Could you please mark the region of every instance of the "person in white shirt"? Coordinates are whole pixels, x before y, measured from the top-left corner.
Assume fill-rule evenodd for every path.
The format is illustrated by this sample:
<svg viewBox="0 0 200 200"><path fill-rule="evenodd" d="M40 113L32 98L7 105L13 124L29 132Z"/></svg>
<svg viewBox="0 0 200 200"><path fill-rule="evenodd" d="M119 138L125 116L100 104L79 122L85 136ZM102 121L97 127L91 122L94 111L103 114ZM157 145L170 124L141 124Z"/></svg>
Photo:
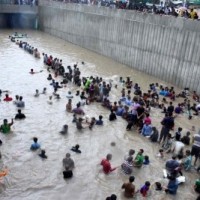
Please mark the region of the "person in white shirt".
<svg viewBox="0 0 200 200"><path fill-rule="evenodd" d="M191 156L195 156L194 166L195 164L196 166L196 163L200 154L200 128L197 134L194 134L193 139L194 143L193 141L193 145L191 151Z"/></svg>
<svg viewBox="0 0 200 200"><path fill-rule="evenodd" d="M180 141L175 141L173 147L172 152L173 152L175 156L182 155L183 155L185 145L182 141L178 140Z"/></svg>

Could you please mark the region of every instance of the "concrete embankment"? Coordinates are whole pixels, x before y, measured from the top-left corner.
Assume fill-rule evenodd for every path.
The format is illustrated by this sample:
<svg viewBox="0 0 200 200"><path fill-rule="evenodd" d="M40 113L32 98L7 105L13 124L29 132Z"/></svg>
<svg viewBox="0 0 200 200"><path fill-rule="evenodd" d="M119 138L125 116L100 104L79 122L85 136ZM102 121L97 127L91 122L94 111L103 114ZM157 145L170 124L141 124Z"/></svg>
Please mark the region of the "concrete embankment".
<svg viewBox="0 0 200 200"><path fill-rule="evenodd" d="M99 8L96 6L92 6L73 4L66 4L54 2L50 2L42 0L39 6L39 28L45 32L98 53L109 57L119 62L154 76L158 77L163 80L174 84L180 87L187 87L200 93L200 22L180 18L176 18L169 16L159 16L150 14L140 13L134 11L114 10L107 8Z"/></svg>

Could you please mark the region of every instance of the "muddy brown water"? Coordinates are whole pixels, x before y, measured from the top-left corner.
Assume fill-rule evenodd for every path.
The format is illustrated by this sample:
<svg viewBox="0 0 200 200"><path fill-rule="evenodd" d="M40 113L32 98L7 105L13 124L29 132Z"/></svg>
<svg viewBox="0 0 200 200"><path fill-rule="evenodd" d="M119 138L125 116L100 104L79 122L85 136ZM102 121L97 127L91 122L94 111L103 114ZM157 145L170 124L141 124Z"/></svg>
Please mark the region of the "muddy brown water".
<svg viewBox="0 0 200 200"><path fill-rule="evenodd" d="M54 200L52 199L61 200L67 199L72 200L103 200L114 192L121 200L125 199L121 187L122 183L128 180L128 176L124 175L119 168L109 175L104 175L99 164L101 160L108 153L113 153L112 166L119 166L122 164L124 155L132 148L138 151L141 147L150 158L150 165L142 167L141 169L134 169L135 185L138 190L147 179L152 183L159 181L165 185L167 184L167 180L163 178L162 172L165 162L171 155L167 155L163 161L155 156L160 148L158 144L153 144L133 130L129 132L125 130L126 122L119 117L116 122L108 122L109 111L96 103L82 107L88 117L97 117L101 114L104 118L104 126L100 127L96 127L92 130L86 129L79 133L72 121L72 114L66 113L65 108L67 101L66 94L70 90L74 95L77 89L72 83L65 88L58 90L62 98L58 101L53 98L53 105L47 104L48 96L52 95L53 90L47 79L48 73L43 63L43 59L38 60L28 53L21 49L14 43L9 40L8 35L14 31L8 30L0 30L0 41L1 45L0 54L0 63L1 71L0 75L1 85L1 89L8 89L10 96L23 95L26 106L23 111L27 118L22 121L15 121L12 128L13 132L8 135L1 134L0 137L4 143L0 148L3 156L0 162L0 167L8 166L10 174L0 181L0 199L5 200ZM110 59L97 54L41 32L33 31L27 31L29 38L23 40L38 48L41 54L43 52L50 54L63 60L64 66L72 65L77 62L83 76L101 76L107 81L111 79L114 84L118 84L118 89L112 88L110 98L112 102L118 100L122 86L119 82L119 76L125 77L130 76L133 81L139 83L144 91L148 89L148 85L153 82L157 82L167 85L167 83L118 63ZM170 199L185 200L191 200L196 198L197 194L193 191L192 186L198 175L194 170L191 172L184 172L186 179L186 183L180 186L176 196L167 195L163 192L156 192L153 185L151 188L151 195L146 199L157 200L166 200ZM64 181L62 174L62 160L69 151L75 163L74 177L70 180ZM194 125L198 130L199 124L199 118L195 117L190 122L187 118L187 112L176 119L176 124L175 131L179 126L183 127L183 135ZM5 118L10 120L17 113L17 109L12 102L8 103L0 101L0 122ZM48 159L44 161L38 156L38 152L32 152L29 150L34 136L38 137L42 148L46 150ZM163 116L158 109L151 109L152 124L160 130L161 128L160 122ZM65 136L58 134L65 122L69 125L69 133ZM36 88L41 92L45 86L47 89L47 95L40 95L37 99L33 96ZM81 154L76 154L70 151L71 145L80 144ZM28 73L32 67L36 71L44 70L42 73L31 75ZM79 100L76 95L72 102L74 107ZM134 199L143 199L139 193ZM81 65L81 61L85 61L85 65ZM115 141L115 145L110 144ZM55 79L59 81L60 77ZM176 88L178 92L181 89Z"/></svg>

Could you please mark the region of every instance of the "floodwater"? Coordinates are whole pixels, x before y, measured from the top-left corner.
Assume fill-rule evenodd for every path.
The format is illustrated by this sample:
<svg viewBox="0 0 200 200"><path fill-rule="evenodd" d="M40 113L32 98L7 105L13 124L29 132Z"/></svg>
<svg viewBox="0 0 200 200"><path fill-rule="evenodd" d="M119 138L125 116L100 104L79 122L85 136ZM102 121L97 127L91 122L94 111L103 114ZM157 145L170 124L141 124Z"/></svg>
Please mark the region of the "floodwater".
<svg viewBox="0 0 200 200"><path fill-rule="evenodd" d="M82 107L89 117L97 117L101 114L104 118L104 127L96 127L92 130L86 129L81 132L76 129L75 124L72 123L72 114L66 113L65 106L67 102L66 95L69 89L74 95L77 89L72 83L65 88L58 90L61 96L60 100L53 99L53 105L47 104L48 96L52 94L53 90L46 78L48 74L46 68L43 64L43 59L38 60L20 48L8 39L8 35L13 33L11 30L0 30L0 41L1 45L0 54L0 63L1 71L0 75L1 89L10 91L9 95L14 98L17 94L23 96L26 105L22 112L26 115L27 119L20 121L15 121L12 128L13 133L6 135L0 134L3 144L0 148L3 156L0 165L0 167L8 166L10 174L0 181L0 200L62 200L66 199L73 200L103 200L114 192L121 200L125 199L121 187L124 181L128 181L128 176L124 175L119 168L109 175L104 175L99 164L101 160L108 153L113 153L112 166L120 166L123 161L124 156L131 147L137 151L142 147L146 155L150 156L150 166L145 166L140 169L134 169L133 175L136 177L135 183L138 190L144 182L148 180L152 183L159 181L165 185L167 184L167 180L163 179L163 170L165 161L158 159L156 155L159 149L159 145L150 143L147 139L139 135L135 130L128 132L125 131L126 123L123 119L118 118L116 122L108 122L109 111L103 108L99 104L95 103ZM119 83L119 77L131 76L133 81L141 84L143 90L147 90L148 86L151 82L156 82L165 83L152 77L131 69L107 58L41 32L30 31L26 31L30 37L24 41L28 41L32 46L39 48L40 53L44 52L50 54L63 60L64 66L72 65L77 62L83 76L101 76L106 80L112 79L114 84L118 84L118 90L113 87L110 97L112 103L118 99L122 87ZM146 199L157 200L165 200L169 199L186 200L192 200L197 196L191 187L198 173L194 172L184 172L186 179L186 183L178 188L178 194L174 197L163 192L156 192L153 185L151 188L151 195ZM62 173L62 160L69 151L75 163L74 177L70 180L64 181ZM16 115L17 109L12 102L8 103L0 101L0 122L5 118L10 120ZM183 133L191 129L192 125L195 124L197 129L199 119L196 117L190 121L187 118L187 113L176 119L176 130L179 126L183 126ZM34 136L38 137L42 148L46 150L48 159L44 161L38 156L38 152L32 152L29 150ZM158 110L152 109L151 113L153 125L157 126L160 131L161 126L160 122L163 116ZM69 126L69 131L68 135L64 136L58 133L66 122ZM78 143L82 152L80 155L71 152L69 148ZM44 87L47 87L47 95L40 95L37 99L33 96L37 88L41 92ZM32 67L36 71L44 70L42 73L31 75L28 73ZM79 99L76 95L73 101L74 107ZM135 199L143 199L139 193ZM111 146L111 142L116 142L115 146ZM81 61L85 61L85 65L81 65ZM172 155L167 155L166 159Z"/></svg>

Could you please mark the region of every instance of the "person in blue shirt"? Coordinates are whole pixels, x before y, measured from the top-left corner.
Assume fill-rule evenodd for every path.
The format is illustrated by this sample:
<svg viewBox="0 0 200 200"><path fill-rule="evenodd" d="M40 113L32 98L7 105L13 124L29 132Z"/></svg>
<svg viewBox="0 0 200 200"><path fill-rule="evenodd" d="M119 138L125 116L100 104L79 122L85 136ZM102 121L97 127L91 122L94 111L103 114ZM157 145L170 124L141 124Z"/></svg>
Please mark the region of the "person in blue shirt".
<svg viewBox="0 0 200 200"><path fill-rule="evenodd" d="M126 98L125 103L126 105L131 106L132 104L132 102L131 97L127 97L129 98Z"/></svg>
<svg viewBox="0 0 200 200"><path fill-rule="evenodd" d="M120 105L117 110L116 113L117 116L122 116L124 112L125 109L124 109L123 105Z"/></svg>
<svg viewBox="0 0 200 200"><path fill-rule="evenodd" d="M33 139L34 143L31 145L30 149L32 150L36 150L40 148L40 144L36 141L38 141L38 138L34 137Z"/></svg>
<svg viewBox="0 0 200 200"><path fill-rule="evenodd" d="M103 125L103 119L102 121L103 117L101 114L99 117L99 120L96 121L96 125Z"/></svg>
<svg viewBox="0 0 200 200"><path fill-rule="evenodd" d="M167 187L167 189L165 189L165 192L171 194L175 195L177 192L178 187L178 183L175 176L171 175L173 176L168 176L169 181Z"/></svg>
<svg viewBox="0 0 200 200"><path fill-rule="evenodd" d="M150 161L149 158L150 157L146 155L144 156L144 160L143 164L145 165L149 165Z"/></svg>
<svg viewBox="0 0 200 200"><path fill-rule="evenodd" d="M152 129L151 125L147 124L144 124L142 129L141 134L146 137L146 136L150 136L152 133Z"/></svg>

